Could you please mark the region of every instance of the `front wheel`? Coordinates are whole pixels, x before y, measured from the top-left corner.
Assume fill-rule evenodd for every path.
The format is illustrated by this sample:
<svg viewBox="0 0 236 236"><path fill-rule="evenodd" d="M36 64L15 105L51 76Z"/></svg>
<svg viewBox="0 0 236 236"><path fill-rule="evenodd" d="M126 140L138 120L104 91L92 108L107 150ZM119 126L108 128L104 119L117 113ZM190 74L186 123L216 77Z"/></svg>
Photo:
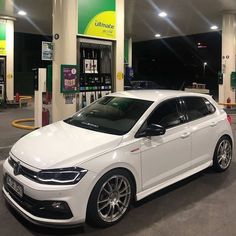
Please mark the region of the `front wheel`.
<svg viewBox="0 0 236 236"><path fill-rule="evenodd" d="M214 154L213 163L213 167L216 171L221 172L222 172L229 168L230 165L232 161L232 143L229 137L225 136L221 137L216 146L216 148Z"/></svg>
<svg viewBox="0 0 236 236"><path fill-rule="evenodd" d="M97 183L94 188L89 199L87 210L87 222L95 226L101 227L105 227L110 226L118 222L127 212L130 206L131 201L133 197L134 191L133 182L132 184L132 179L127 171L116 169L118 170L113 170L104 175Z"/></svg>

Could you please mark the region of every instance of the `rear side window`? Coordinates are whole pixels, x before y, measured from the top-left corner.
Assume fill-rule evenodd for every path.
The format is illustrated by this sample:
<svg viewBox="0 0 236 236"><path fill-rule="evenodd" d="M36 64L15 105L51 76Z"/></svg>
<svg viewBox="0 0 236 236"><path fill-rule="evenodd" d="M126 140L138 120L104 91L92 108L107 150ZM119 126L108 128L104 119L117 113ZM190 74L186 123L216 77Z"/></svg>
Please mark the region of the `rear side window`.
<svg viewBox="0 0 236 236"><path fill-rule="evenodd" d="M185 97L183 98L185 105L186 109L186 113L189 121L195 120L206 116L214 112L214 111L212 110L216 108L210 106L213 106L208 100L204 100L204 98L198 97ZM205 101L208 101L209 104L207 106L207 102Z"/></svg>
<svg viewBox="0 0 236 236"><path fill-rule="evenodd" d="M213 114L216 110L216 108L209 102L211 101L209 101L205 98L203 98L206 105L210 114Z"/></svg>

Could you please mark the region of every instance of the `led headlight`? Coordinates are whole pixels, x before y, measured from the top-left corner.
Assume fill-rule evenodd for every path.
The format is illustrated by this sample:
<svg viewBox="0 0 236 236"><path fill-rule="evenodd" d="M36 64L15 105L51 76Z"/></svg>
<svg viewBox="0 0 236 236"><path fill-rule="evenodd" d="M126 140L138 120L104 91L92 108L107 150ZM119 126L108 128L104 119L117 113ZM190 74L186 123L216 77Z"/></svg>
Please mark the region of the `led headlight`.
<svg viewBox="0 0 236 236"><path fill-rule="evenodd" d="M71 184L75 184L79 182L83 176L87 173L87 170L81 168L75 167L70 168L55 169L47 170L43 170L38 173L37 176L38 181L45 184L54 184L63 185L67 184L67 185Z"/></svg>

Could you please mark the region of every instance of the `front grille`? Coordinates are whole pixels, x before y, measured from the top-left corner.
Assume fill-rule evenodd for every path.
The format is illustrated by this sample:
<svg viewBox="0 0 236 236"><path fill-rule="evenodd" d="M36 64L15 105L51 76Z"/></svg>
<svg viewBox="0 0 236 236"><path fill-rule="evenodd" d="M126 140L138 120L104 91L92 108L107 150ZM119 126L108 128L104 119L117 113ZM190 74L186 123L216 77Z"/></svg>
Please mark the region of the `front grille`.
<svg viewBox="0 0 236 236"><path fill-rule="evenodd" d="M9 187L8 186L6 182L6 175L4 178L4 186L5 190L9 193L12 199L19 205L28 212L35 216L43 218L52 219L69 219L73 217L73 215L67 203L65 202L61 202L62 205L63 203L63 209L56 209L51 206L55 202L53 201L42 201L36 200L31 198L25 194L24 194L22 198L20 197ZM54 201L57 202L59 201Z"/></svg>
<svg viewBox="0 0 236 236"><path fill-rule="evenodd" d="M26 177L37 182L39 182L37 178L37 172L31 170L21 165L19 169L19 172L16 174L21 174ZM14 170L15 168L18 164L18 162L17 162L10 157L9 156L8 161L9 163Z"/></svg>

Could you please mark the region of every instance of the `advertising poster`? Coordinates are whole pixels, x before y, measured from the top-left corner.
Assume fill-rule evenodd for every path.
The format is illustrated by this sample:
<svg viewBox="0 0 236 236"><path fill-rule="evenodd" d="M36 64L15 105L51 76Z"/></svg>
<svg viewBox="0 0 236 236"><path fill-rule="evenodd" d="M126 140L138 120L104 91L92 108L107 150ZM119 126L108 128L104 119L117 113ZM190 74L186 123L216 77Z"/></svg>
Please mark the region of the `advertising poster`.
<svg viewBox="0 0 236 236"><path fill-rule="evenodd" d="M78 69L76 65L61 65L61 93L74 93L78 92L79 88L78 81Z"/></svg>
<svg viewBox="0 0 236 236"><path fill-rule="evenodd" d="M41 55L42 60L51 61L52 61L53 57L53 46L52 42L50 42L42 41L42 57Z"/></svg>
<svg viewBox="0 0 236 236"><path fill-rule="evenodd" d="M6 54L6 25L5 21L1 20L0 21L0 55L5 56Z"/></svg>
<svg viewBox="0 0 236 236"><path fill-rule="evenodd" d="M78 0L78 34L82 35L108 39L116 39L116 1L114 0Z"/></svg>

